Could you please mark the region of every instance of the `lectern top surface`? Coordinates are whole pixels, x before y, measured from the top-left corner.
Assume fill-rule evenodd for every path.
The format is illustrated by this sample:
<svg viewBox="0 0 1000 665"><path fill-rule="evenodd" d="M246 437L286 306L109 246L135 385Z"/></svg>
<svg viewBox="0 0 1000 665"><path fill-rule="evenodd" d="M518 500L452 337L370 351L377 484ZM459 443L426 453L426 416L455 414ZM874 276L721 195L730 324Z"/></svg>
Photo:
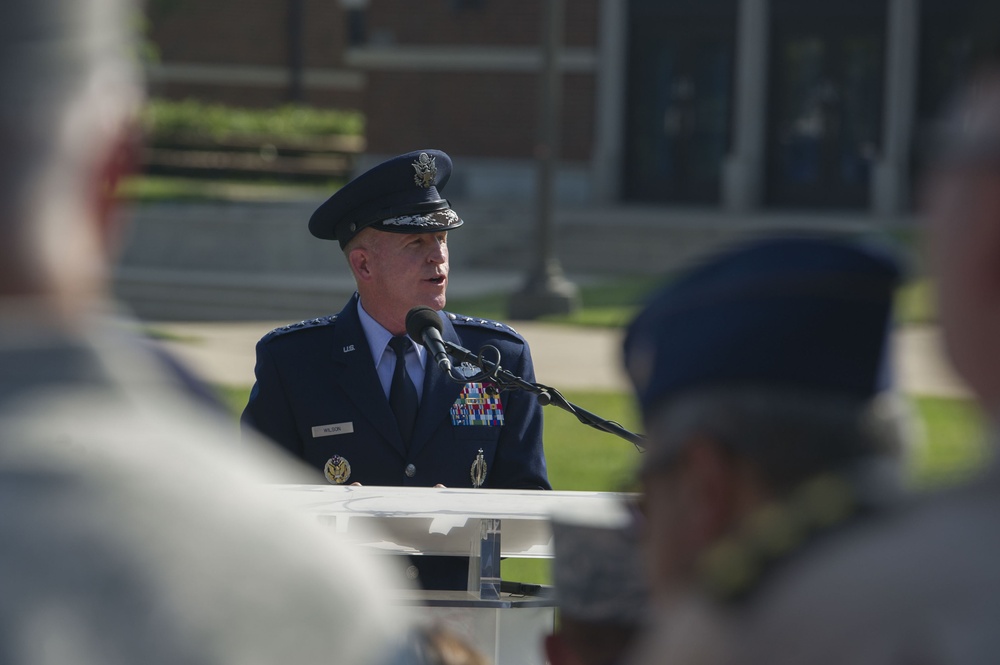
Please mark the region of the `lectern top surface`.
<svg viewBox="0 0 1000 665"><path fill-rule="evenodd" d="M566 491L424 488L366 486L280 485L274 488L290 506L318 515L351 515L355 516L431 518L443 516L516 520L548 520L557 515L564 519L572 519L576 514L590 523L617 524L628 518L624 506L629 495L620 493Z"/></svg>

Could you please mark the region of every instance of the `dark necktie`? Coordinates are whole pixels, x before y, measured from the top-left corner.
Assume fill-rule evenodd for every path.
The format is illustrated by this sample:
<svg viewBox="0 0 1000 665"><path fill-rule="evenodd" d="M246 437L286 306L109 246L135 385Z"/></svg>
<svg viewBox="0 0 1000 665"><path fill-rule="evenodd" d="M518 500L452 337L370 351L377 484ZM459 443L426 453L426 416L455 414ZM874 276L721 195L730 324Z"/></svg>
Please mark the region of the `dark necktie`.
<svg viewBox="0 0 1000 665"><path fill-rule="evenodd" d="M405 359L406 352L412 348L412 344L407 336L396 336L389 341L389 345L396 354L396 364L391 383L389 395L389 403L395 415L404 444L408 447L418 409L418 399L415 387L407 371Z"/></svg>

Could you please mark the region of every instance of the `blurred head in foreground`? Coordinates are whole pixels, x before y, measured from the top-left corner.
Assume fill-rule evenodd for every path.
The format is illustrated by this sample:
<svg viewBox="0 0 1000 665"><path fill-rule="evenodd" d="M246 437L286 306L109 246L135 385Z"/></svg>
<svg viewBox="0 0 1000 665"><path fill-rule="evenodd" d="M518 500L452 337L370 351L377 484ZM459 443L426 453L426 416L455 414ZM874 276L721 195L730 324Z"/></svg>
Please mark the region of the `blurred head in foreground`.
<svg viewBox="0 0 1000 665"><path fill-rule="evenodd" d="M119 234L111 205L117 180L127 169L132 148L132 117L142 96L127 28L138 8L120 0L6 0L0 6L0 389L0 581L0 662L9 663L315 663L330 659L373 664L402 663L407 616L384 602L385 562L343 545L276 492L264 489L265 481L305 482L302 472L256 439L238 444L231 424L204 410L163 373L166 364L108 311L108 274Z"/></svg>
<svg viewBox="0 0 1000 665"><path fill-rule="evenodd" d="M112 203L116 183L129 170L134 152L135 114L142 99L136 49L126 26L135 19L138 7L115 0L68 2L64 0L39 0L32 2L5 2L0 9L0 142L5 158L0 169L0 297L33 298L55 306L63 315L81 311L107 291L109 266L119 239Z"/></svg>
<svg viewBox="0 0 1000 665"><path fill-rule="evenodd" d="M773 561L807 541L814 532L850 517L861 502L857 494L859 469L868 461L894 457L903 447L905 412L892 396L889 346L892 302L901 271L892 256L881 247L819 237L773 237L742 245L709 259L656 294L627 330L624 359L641 406L649 440L642 471L647 551L655 591L662 597L696 580L720 594L743 594Z"/></svg>

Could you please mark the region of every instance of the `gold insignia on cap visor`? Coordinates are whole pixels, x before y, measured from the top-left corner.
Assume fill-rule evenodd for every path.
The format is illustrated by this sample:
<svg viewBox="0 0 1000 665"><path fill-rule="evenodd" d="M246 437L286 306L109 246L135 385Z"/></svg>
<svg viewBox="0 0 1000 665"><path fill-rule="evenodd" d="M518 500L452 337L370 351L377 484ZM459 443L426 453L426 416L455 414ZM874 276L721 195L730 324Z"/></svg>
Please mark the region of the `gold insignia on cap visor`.
<svg viewBox="0 0 1000 665"><path fill-rule="evenodd" d="M421 152L412 164L415 170L414 181L416 185L425 189L431 187L434 183L437 173L435 158L429 155L425 152Z"/></svg>

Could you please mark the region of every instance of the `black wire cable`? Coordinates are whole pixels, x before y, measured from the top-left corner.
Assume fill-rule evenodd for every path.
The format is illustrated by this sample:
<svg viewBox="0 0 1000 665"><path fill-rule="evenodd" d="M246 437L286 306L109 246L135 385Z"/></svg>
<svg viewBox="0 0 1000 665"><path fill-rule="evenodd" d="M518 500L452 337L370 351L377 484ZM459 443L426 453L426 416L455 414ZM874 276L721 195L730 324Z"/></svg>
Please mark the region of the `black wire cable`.
<svg viewBox="0 0 1000 665"><path fill-rule="evenodd" d="M581 423L602 431L618 436L632 443L642 453L645 448L645 437L630 431L617 422L605 419L570 402L557 389L541 384L528 382L504 369L500 366L501 354L497 348L491 345L483 346L476 355L456 345L445 342L448 352L461 361L478 367L481 371L474 376L466 376L453 368L448 374L451 380L458 383L492 381L502 390L521 390L535 394L541 406L554 405L574 415ZM494 360L486 356L495 356Z"/></svg>

